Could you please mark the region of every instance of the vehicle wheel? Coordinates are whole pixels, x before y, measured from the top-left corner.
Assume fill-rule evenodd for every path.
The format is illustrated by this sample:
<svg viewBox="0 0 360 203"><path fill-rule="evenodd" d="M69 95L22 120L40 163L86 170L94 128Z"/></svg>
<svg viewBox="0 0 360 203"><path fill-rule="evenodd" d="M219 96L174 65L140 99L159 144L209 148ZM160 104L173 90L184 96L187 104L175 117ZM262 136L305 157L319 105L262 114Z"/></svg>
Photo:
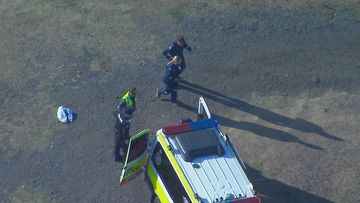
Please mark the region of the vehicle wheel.
<svg viewBox="0 0 360 203"><path fill-rule="evenodd" d="M151 203L161 203L160 199L159 198L156 194L153 194L151 199Z"/></svg>

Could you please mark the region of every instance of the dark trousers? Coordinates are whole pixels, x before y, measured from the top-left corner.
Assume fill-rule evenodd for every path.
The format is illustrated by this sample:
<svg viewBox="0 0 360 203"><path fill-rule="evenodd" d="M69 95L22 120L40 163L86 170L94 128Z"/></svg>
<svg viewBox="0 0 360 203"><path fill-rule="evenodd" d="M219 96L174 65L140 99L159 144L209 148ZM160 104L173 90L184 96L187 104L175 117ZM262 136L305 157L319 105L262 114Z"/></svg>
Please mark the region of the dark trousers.
<svg viewBox="0 0 360 203"><path fill-rule="evenodd" d="M115 161L120 161L122 156L121 157L120 153L121 148L124 156L125 156L127 152L127 144L126 144L124 139L120 136L115 135L114 138L114 157Z"/></svg>
<svg viewBox="0 0 360 203"><path fill-rule="evenodd" d="M114 157L115 161L119 161L121 160L120 149L122 149L123 155L124 156L126 156L127 152L128 144L124 141L129 141L129 135L130 123L125 121L124 122L119 124L118 120L117 123L115 125L114 144Z"/></svg>
<svg viewBox="0 0 360 203"><path fill-rule="evenodd" d="M181 68L177 70L175 77L177 77L184 71L186 67L186 63L182 62L184 63L181 63L179 67Z"/></svg>
<svg viewBox="0 0 360 203"><path fill-rule="evenodd" d="M171 94L171 100L172 102L176 102L177 95L177 91L175 89L177 85L177 83L176 82L172 80L173 81L168 81L164 82L165 86L164 88L160 88L158 93L159 93L160 96L162 94L165 95Z"/></svg>

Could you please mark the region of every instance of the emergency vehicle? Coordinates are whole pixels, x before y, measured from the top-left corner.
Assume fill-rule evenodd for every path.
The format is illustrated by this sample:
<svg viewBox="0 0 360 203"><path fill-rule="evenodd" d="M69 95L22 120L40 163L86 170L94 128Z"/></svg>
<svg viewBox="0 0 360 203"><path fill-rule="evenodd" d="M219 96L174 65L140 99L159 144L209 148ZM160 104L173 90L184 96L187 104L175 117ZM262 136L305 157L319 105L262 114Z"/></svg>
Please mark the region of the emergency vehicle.
<svg viewBox="0 0 360 203"><path fill-rule="evenodd" d="M198 117L196 121L190 120L171 125L166 126L160 129L149 144L150 129L147 129L130 138L129 146L120 180L121 185L125 184L141 172L145 171L145 179L153 193L151 201L164 203L171 202L188 202L213 203L217 202L236 203L260 203L260 199L256 195L255 191L251 183L248 179L244 171L246 168L239 154L228 136L222 133L218 125L217 121L212 118L209 110L202 96L199 100Z"/></svg>

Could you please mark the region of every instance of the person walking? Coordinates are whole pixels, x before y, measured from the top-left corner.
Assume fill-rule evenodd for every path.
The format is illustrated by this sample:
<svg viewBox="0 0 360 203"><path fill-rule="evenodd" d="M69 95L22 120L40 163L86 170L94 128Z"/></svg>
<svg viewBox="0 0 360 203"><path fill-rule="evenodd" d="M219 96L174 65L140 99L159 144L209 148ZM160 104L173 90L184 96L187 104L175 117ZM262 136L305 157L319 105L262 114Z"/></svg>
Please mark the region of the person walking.
<svg viewBox="0 0 360 203"><path fill-rule="evenodd" d="M114 127L115 134L114 135L114 157L115 161L119 162L123 161L123 157L120 154L120 149L122 149L124 157L126 155L129 141L130 120L136 108L136 102L135 98L137 93L137 89L135 87L128 91L123 95L120 103L118 107L117 111L114 112L114 116L116 117L116 121Z"/></svg>
<svg viewBox="0 0 360 203"><path fill-rule="evenodd" d="M165 87L160 89L158 87L156 90L156 97L159 98L161 94L166 95L171 94L171 100L172 102L176 102L177 95L177 91L173 90L176 88L177 83L175 82L175 78L178 70L180 69L180 65L182 61L180 56L174 56L172 60L166 65L166 70L164 76L162 77L162 81L165 85Z"/></svg>
<svg viewBox="0 0 360 203"><path fill-rule="evenodd" d="M176 38L178 39L167 48L161 53L170 61L176 56L180 56L182 63L181 61L180 67L176 72L175 77L179 79L179 75L185 70L186 66L186 64L184 54L183 52L184 48L189 51L193 50L192 49L186 42L184 36L180 35Z"/></svg>

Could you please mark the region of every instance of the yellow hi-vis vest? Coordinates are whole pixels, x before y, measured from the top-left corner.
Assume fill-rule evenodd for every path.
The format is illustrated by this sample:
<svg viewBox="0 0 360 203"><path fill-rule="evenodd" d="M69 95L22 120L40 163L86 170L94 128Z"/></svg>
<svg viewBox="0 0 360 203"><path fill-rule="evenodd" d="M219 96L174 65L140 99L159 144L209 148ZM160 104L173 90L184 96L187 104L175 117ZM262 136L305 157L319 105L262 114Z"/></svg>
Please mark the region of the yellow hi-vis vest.
<svg viewBox="0 0 360 203"><path fill-rule="evenodd" d="M122 101L124 101L126 106L126 107L131 108L135 110L133 100L130 98L129 91L127 91L122 98Z"/></svg>

